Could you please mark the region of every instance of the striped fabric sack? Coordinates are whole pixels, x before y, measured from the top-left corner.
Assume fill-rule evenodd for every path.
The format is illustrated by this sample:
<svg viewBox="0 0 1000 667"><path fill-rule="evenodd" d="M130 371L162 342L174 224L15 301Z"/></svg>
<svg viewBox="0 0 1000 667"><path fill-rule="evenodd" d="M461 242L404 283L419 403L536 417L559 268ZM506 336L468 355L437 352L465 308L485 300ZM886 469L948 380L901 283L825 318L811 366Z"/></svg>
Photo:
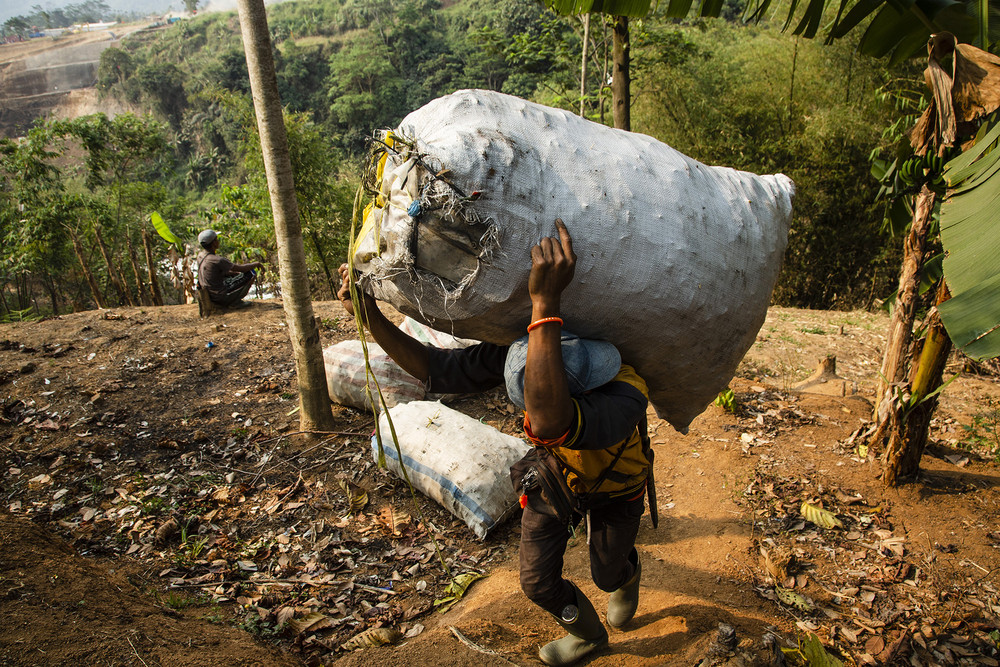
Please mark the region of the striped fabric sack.
<svg viewBox="0 0 1000 667"><path fill-rule="evenodd" d="M329 394L333 402L363 410L371 410L372 406L368 396L365 362L361 341L347 340L325 348L323 353ZM371 369L377 380L386 404L390 406L425 398L426 392L424 385L405 371L374 343L368 343L368 350ZM373 385L370 390L380 411L377 388Z"/></svg>
<svg viewBox="0 0 1000 667"><path fill-rule="evenodd" d="M518 507L518 499L511 484L509 468L524 456L530 448L523 440L507 435L488 425L434 401L413 401L389 409L402 455L410 480L415 488L437 502L467 525L481 539ZM400 458L388 435L390 430L385 414L380 417L380 431L383 436L383 448L388 469L401 478ZM378 442L375 435L372 440L373 457L378 461Z"/></svg>

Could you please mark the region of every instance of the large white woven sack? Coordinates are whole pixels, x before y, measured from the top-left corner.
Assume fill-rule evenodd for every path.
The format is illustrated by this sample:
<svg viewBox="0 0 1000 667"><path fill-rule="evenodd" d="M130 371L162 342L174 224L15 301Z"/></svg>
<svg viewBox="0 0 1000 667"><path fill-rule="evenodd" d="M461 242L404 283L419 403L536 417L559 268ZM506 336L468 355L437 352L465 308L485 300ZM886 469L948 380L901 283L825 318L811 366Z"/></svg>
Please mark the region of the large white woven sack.
<svg viewBox="0 0 1000 667"><path fill-rule="evenodd" d="M473 418L433 401L413 401L389 409L409 478L415 488L436 501L469 526L481 539L517 507L517 497L510 481L509 468L527 453L529 446L522 440L505 434ZM398 454L389 436L390 430L386 416L381 415L380 425L387 468L402 478ZM378 459L377 439L372 437L373 458Z"/></svg>
<svg viewBox="0 0 1000 667"><path fill-rule="evenodd" d="M658 414L682 430L724 389L762 324L787 241L795 186L785 175L760 176L723 167L706 166L649 137L608 128L565 112L494 92L466 90L435 100L407 116L386 141L392 145L375 182L381 191L368 211L353 254L367 289L408 315L455 335L506 344L523 335L531 313L527 287L530 248L544 236L555 236L554 218L562 217L571 233L578 260L575 280L563 294L561 307L566 329L581 336L611 340L647 382Z"/></svg>

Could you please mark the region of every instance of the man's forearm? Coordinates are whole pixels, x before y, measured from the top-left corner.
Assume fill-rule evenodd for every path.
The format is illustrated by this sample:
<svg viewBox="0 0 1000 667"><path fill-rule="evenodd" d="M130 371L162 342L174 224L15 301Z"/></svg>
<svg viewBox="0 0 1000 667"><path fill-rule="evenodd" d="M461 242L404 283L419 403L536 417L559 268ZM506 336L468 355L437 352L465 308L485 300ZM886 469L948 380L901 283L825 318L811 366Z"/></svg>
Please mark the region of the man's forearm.
<svg viewBox="0 0 1000 667"><path fill-rule="evenodd" d="M407 372L419 380L426 383L429 377L429 356L424 345L401 330L385 317L377 307L369 308L368 319L366 325L371 336L382 349L388 355ZM366 318L362 317L363 323Z"/></svg>
<svg viewBox="0 0 1000 667"><path fill-rule="evenodd" d="M539 325L529 334L524 387L524 397L526 409L534 434L543 439L557 438L565 433L572 422L573 410L561 352L561 327L555 323ZM534 300L532 316L532 321L559 315L559 303Z"/></svg>
<svg viewBox="0 0 1000 667"><path fill-rule="evenodd" d="M230 275L236 275L244 273L258 267L260 265L257 263L250 263L248 264L234 264L230 270Z"/></svg>

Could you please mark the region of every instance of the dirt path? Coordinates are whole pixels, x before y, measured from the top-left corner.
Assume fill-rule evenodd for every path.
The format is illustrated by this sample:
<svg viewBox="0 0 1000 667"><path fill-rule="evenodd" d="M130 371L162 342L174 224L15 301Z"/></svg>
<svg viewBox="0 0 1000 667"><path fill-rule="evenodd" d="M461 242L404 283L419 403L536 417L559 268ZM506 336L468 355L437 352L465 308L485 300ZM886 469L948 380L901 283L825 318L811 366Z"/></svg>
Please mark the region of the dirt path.
<svg viewBox="0 0 1000 667"><path fill-rule="evenodd" d="M370 416L336 407L339 432L317 442L294 437L294 373L280 304L261 301L248 309L200 321L194 306L90 311L43 322L0 325L0 456L0 616L17 620L0 626L0 663L15 665L114 664L534 665L538 646L557 636L556 624L525 600L516 581L517 523L507 524L481 543L448 514L424 501L425 523L420 523L402 485L374 467L369 449ZM583 665L695 665L709 654L720 621L734 626L741 644L711 664L764 664L763 638L770 629L789 651L814 634L831 652L863 664L911 663L996 665L998 596L1000 480L985 417L997 413L997 378L962 376L946 390L920 482L888 491L876 480L877 462L844 442L870 413L870 393L886 318L877 315L774 309L734 382L736 412L711 405L684 437L651 414L660 515L658 530L644 518L638 542L644 570L639 614L623 631L611 631L611 645ZM860 396L833 397L789 392L827 354L837 354L839 373L859 387ZM429 540L429 525L453 570L486 573L447 614L432 610L447 584ZM500 395L461 401L456 407L506 431L517 429ZM607 597L590 582L584 534L567 552L567 572L603 611ZM340 645L368 629L382 627L409 635L395 645L345 652ZM354 335L337 303L318 303L325 345ZM823 529L802 517L804 500L835 513L844 528Z"/></svg>

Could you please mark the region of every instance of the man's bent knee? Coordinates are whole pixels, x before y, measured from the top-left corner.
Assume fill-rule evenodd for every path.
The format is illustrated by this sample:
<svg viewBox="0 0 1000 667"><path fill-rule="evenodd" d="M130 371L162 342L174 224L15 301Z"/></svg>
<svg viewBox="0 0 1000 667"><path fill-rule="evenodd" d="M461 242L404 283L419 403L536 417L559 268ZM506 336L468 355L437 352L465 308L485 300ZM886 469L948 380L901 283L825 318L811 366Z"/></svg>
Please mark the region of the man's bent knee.
<svg viewBox="0 0 1000 667"><path fill-rule="evenodd" d="M525 577L522 573L521 582L521 588L526 597L535 604L552 614L558 616L566 605L575 603L575 594L569 582L561 578L554 581L541 581L537 578Z"/></svg>

